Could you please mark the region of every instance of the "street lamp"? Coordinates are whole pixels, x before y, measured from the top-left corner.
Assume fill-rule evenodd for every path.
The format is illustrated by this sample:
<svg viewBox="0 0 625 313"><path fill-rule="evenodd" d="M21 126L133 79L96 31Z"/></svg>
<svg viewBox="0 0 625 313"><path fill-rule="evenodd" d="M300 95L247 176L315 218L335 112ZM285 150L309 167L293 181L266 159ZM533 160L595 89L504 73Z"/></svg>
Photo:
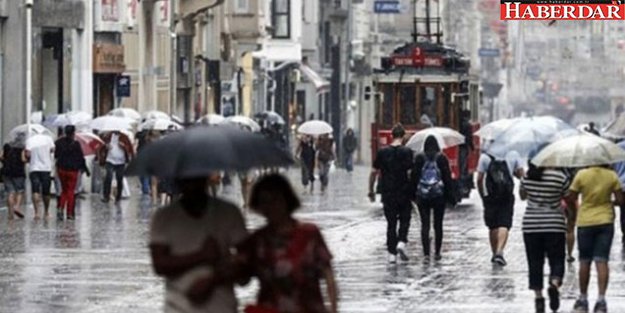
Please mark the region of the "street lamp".
<svg viewBox="0 0 625 313"><path fill-rule="evenodd" d="M30 131L32 104L32 9L34 0L25 0L26 18L26 76L25 80L26 98L26 110L27 132L27 139L30 135Z"/></svg>

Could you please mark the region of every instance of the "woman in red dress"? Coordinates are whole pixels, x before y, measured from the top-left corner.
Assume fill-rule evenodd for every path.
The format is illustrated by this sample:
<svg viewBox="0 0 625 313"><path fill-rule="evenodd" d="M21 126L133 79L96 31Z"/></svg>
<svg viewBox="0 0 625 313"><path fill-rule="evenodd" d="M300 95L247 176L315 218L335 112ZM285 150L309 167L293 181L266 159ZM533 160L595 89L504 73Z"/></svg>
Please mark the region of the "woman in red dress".
<svg viewBox="0 0 625 313"><path fill-rule="evenodd" d="M210 277L198 280L187 295L193 302L200 303L206 300L215 286L223 283L235 281L248 281L253 277L259 278L260 288L256 304L245 307L245 313L337 313L337 288L331 263L332 257L318 228L314 225L298 221L292 215L295 210L300 207L300 202L287 179L277 174L270 174L259 179L252 190L249 203L252 209L266 218L267 225L256 231L237 248L237 254L229 261L217 266ZM320 286L320 280L325 280L330 307L325 306Z"/></svg>

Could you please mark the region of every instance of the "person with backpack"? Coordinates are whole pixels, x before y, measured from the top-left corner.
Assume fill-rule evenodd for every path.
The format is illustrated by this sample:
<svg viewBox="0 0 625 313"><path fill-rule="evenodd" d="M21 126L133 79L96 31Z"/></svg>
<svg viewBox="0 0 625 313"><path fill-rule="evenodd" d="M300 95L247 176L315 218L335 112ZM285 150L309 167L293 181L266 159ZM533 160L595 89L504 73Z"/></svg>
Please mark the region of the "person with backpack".
<svg viewBox="0 0 625 313"><path fill-rule="evenodd" d="M379 150L374 161L372 170L369 180L369 192L368 196L371 202L375 202L374 186L379 177L377 192L381 194L384 214L387 221L387 238L386 242L388 254L388 259L389 263L396 263L398 253L403 262L408 260L406 247L411 216L411 193L409 172L413 165L413 154L411 150L403 146L403 139L405 135L405 129L400 125L396 125L392 130L393 141L390 145Z"/></svg>
<svg viewBox="0 0 625 313"><path fill-rule="evenodd" d="M425 257L429 259L430 253L430 228L431 220L430 215L434 214L435 248L435 260L440 260L443 235L443 221L445 209L448 202L453 207L456 203L453 188L450 168L448 159L441 152L437 139L433 136L430 136L425 139L424 152L416 156L414 167L412 171L412 184L416 189L412 194L416 197L416 201L419 211L421 222L421 238Z"/></svg>
<svg viewBox="0 0 625 313"><path fill-rule="evenodd" d="M524 173L518 152L509 150L504 159L498 159L493 156L483 152L478 162L478 190L483 202L485 223L489 230L489 236L492 254L491 263L503 266L507 265L503 252L508 239L509 231L512 226L515 199L514 194L514 184L513 177L522 178Z"/></svg>
<svg viewBox="0 0 625 313"><path fill-rule="evenodd" d="M535 307L537 313L545 313L545 299L543 295L545 256L550 268L548 293L550 307L552 311L556 312L560 305L559 292L565 272L565 248L567 240L567 227L566 216L561 207L561 200L565 197L571 182L563 170L547 168L540 168L528 161L529 169L526 176L521 180L520 195L521 199L528 201L522 224L523 235L529 271L529 288L535 292Z"/></svg>

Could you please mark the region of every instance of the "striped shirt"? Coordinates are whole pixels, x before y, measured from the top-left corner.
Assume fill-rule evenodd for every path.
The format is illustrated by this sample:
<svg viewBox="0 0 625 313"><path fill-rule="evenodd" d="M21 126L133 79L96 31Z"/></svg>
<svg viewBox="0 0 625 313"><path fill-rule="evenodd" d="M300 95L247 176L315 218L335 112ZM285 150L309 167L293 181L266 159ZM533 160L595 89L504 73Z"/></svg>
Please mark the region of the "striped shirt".
<svg viewBox="0 0 625 313"><path fill-rule="evenodd" d="M566 225L565 216L561 208L561 200L568 190L571 181L567 177L563 171L547 169L543 173L541 180L531 180L526 177L521 180L521 188L527 193L527 208L523 220L522 227L524 233L561 233L567 230Z"/></svg>

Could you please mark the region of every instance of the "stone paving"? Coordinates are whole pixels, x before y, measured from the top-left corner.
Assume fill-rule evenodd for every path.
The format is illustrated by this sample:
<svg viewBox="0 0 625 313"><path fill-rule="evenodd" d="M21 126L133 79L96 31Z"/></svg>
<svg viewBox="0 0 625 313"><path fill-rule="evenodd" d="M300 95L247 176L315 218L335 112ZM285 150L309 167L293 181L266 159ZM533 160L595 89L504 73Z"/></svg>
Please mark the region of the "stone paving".
<svg viewBox="0 0 625 313"><path fill-rule="evenodd" d="M533 312L533 293L527 289L527 269L520 227L514 228L506 255L509 265L502 269L491 266L486 230L482 223L480 202L475 195L447 213L445 219L445 238L442 261L426 261L421 257L418 216L413 217L409 246L411 259L407 264L387 265L384 245L385 223L379 203L372 204L366 199L367 168L359 168L351 175L341 171L332 174L330 190L325 194L302 195L303 207L298 214L301 219L317 223L322 229L333 254L340 290L340 312L487 312L492 313ZM153 275L146 244L150 217L155 208L137 195L119 205L100 203L96 195L80 200L77 221L33 221L30 210L26 220L7 221L5 210L0 213L0 312L156 312L162 309L163 281ZM625 312L625 261L620 238L616 235L612 252L612 272L608 301L611 312ZM574 264L568 267L563 292L563 305L560 312L570 312L577 290L576 268ZM256 291L256 285L237 290L242 304L251 302ZM223 192L226 198L239 201L237 187L226 187ZM248 225L252 230L263 223L259 217L249 213ZM516 207L515 223L519 227L524 204L519 201ZM298 172L293 170L288 173L300 190ZM596 280L591 280L590 301L596 296Z"/></svg>

